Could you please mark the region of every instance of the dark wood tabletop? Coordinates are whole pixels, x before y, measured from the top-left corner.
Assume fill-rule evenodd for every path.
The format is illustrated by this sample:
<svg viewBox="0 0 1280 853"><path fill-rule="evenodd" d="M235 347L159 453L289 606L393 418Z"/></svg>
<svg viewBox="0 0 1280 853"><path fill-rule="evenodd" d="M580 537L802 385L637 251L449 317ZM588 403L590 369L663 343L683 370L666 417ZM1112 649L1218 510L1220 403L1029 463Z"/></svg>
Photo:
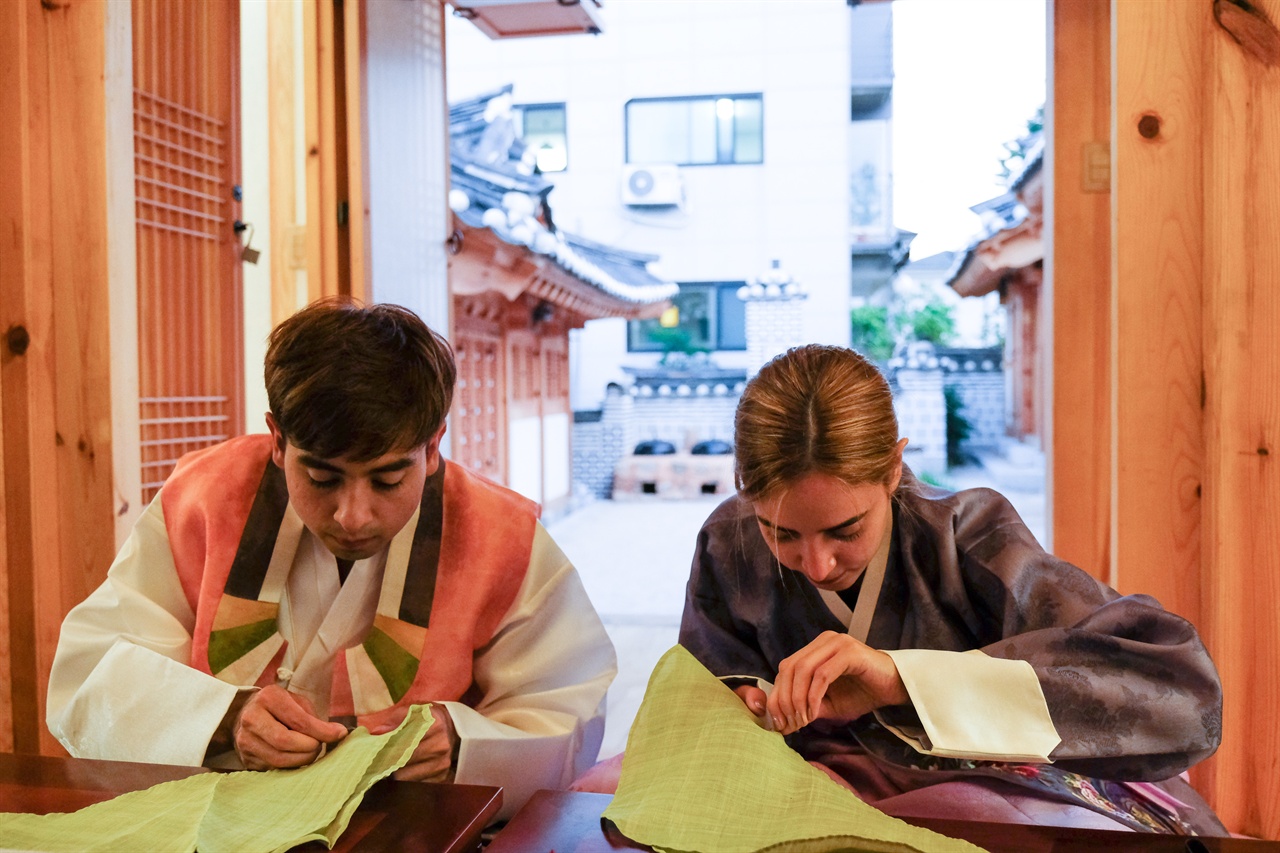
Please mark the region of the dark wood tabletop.
<svg viewBox="0 0 1280 853"><path fill-rule="evenodd" d="M503 800L500 788L480 786L387 781L372 786L333 849L363 853L414 851L421 853L472 853L479 849L482 829L495 818ZM126 792L208 771L200 768L10 754L0 753L0 811L37 813L70 812ZM327 849L317 841L296 849L321 851Z"/></svg>
<svg viewBox="0 0 1280 853"><path fill-rule="evenodd" d="M1096 853L1103 850L1114 853L1280 853L1280 842L1224 838L1193 839L1128 832L927 819L907 819L911 823L951 836L966 839L993 853ZM603 824L600 816L612 798L608 795L539 790L496 836L484 853L614 853L618 851L651 851L650 847L630 841L610 824Z"/></svg>

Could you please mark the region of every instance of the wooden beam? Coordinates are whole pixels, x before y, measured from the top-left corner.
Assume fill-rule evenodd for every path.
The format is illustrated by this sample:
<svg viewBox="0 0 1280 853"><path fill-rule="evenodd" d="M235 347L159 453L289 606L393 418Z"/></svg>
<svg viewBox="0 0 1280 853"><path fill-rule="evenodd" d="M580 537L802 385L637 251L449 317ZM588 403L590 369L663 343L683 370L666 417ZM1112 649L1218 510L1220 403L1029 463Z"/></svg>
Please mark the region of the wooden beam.
<svg viewBox="0 0 1280 853"><path fill-rule="evenodd" d="M122 545L143 510L141 482L141 443L139 375L138 275L133 98L133 73L132 4L106 3L105 8L106 44L105 95L106 144L108 289L110 301L111 425L113 457L115 545Z"/></svg>
<svg viewBox="0 0 1280 853"><path fill-rule="evenodd" d="M1051 465L1048 485L1052 548L1054 553L1105 581L1110 579L1110 269L1111 262L1110 221L1110 84L1111 16L1109 0L1057 0L1052 5L1052 45L1048 126L1051 136L1049 147L1049 242L1046 253L1046 305L1049 309L1051 340L1042 350L1051 353L1051 384L1048 441Z"/></svg>
<svg viewBox="0 0 1280 853"><path fill-rule="evenodd" d="M271 325L272 329L298 309L297 254L295 243L299 231L296 196L296 128L297 92L295 73L295 17L300 11L299 3L291 1L267 3L268 85L268 144L270 248Z"/></svg>
<svg viewBox="0 0 1280 853"><path fill-rule="evenodd" d="M22 633L30 619L21 587L30 583L30 517L25 511L28 490L17 491L21 483L17 473L26 468L26 426L19 414L25 414L24 366L7 342L22 317L22 305L28 261L26 243L28 192L25 175L28 155L27 112L27 47L26 8L19 3L0 4L0 109L10 120L0 123L0 149L7 153L0 160L0 336L0 440L0 752L15 751L14 702L14 636ZM25 658L16 662L18 671L32 667ZM16 512L19 506L25 507L22 515Z"/></svg>
<svg viewBox="0 0 1280 853"><path fill-rule="evenodd" d="M1197 782L1230 828L1252 835L1280 839L1280 728L1275 719L1280 702L1280 474L1280 246L1274 236L1280 228L1280 206L1274 192L1280 184L1280 70L1261 61L1210 19L1206 42L1204 165L1205 169L1204 228L1203 369L1204 407L1202 633L1217 663L1224 687L1223 746ZM1274 22L1280 21L1280 1L1254 2ZM1257 23L1279 40L1276 25ZM1237 15L1257 15L1232 8Z"/></svg>
<svg viewBox="0 0 1280 853"><path fill-rule="evenodd" d="M1202 380L1203 172L1202 161L1204 48L1211 18L1209 3L1139 4L1114 3L1115 53L1114 233L1113 362L1114 466L1112 544L1113 576L1120 591L1155 595L1167 609L1200 623L1201 482L1203 475Z"/></svg>
<svg viewBox="0 0 1280 853"><path fill-rule="evenodd" d="M8 677L5 742L19 752L60 750L43 725L47 677L63 615L103 578L115 549L110 346L110 281L105 103L106 55L106 3L85 3L50 9L34 2L5 8L1 107L8 117L1 138L6 155L0 170L0 231L4 234L0 295L0 329L20 331L26 346L6 347L0 361L5 517L5 566Z"/></svg>
<svg viewBox="0 0 1280 853"><path fill-rule="evenodd" d="M36 578L37 717L42 722L47 680L63 617L103 581L115 551L113 468L111 424L111 368L106 156L105 69L105 3L65 6L59 15L45 15L49 36L49 131L53 142L50 162L52 289L54 346L55 432L59 501L56 523L60 562L59 572ZM42 751L61 749L41 726ZM49 473L33 467L33 483L44 483ZM43 486L34 487L40 501L44 501Z"/></svg>
<svg viewBox="0 0 1280 853"><path fill-rule="evenodd" d="M367 89L367 0L345 0L343 7L344 64L341 70L345 83L345 101L342 107L346 120L345 158L346 162L346 194L349 213L347 229L349 276L349 293L357 299L368 301L372 293L371 268L369 177L369 125L367 113L368 94Z"/></svg>
<svg viewBox="0 0 1280 853"><path fill-rule="evenodd" d="M344 292L339 270L340 264L338 214L338 185L335 114L336 95L334 70L336 49L333 0L304 0L304 17L306 116L307 197L308 301Z"/></svg>

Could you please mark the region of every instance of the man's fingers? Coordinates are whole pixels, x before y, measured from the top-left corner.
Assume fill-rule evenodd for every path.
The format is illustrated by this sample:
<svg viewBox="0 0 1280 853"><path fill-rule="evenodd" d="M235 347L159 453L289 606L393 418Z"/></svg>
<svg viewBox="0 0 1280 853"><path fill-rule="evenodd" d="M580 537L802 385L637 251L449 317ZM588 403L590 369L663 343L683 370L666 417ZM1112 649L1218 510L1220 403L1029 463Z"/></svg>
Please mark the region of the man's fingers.
<svg viewBox="0 0 1280 853"><path fill-rule="evenodd" d="M268 686L259 691L245 704L236 722L234 733L235 749L245 767L251 769L266 769L278 767L297 767L313 761L319 754L322 743L334 743L345 737L347 729L342 724L321 720L310 713L306 700L289 693L278 686Z"/></svg>
<svg viewBox="0 0 1280 853"><path fill-rule="evenodd" d="M447 755L432 757L423 761L412 761L393 774L395 779L402 781L447 781L451 766Z"/></svg>
<svg viewBox="0 0 1280 853"><path fill-rule="evenodd" d="M323 743L334 743L344 738L347 733L346 727L339 723L322 720L312 713L309 702L304 698L288 692L277 686L270 686L262 689L256 698L263 708L288 729Z"/></svg>
<svg viewBox="0 0 1280 853"><path fill-rule="evenodd" d="M404 781L448 781L452 767L452 742L450 726L438 717L437 724L432 725L417 746L408 762L394 774L396 779Z"/></svg>
<svg viewBox="0 0 1280 853"><path fill-rule="evenodd" d="M254 730L243 728L237 733L235 745L242 762L247 769L258 770L304 766L315 760L322 746L313 739L280 729L288 735L273 742Z"/></svg>

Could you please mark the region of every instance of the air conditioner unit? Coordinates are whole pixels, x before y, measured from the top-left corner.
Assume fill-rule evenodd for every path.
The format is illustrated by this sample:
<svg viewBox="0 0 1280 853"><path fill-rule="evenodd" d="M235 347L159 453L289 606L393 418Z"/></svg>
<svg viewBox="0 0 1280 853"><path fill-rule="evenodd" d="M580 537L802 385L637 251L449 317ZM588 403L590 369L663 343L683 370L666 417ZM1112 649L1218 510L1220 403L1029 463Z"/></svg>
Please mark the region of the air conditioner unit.
<svg viewBox="0 0 1280 853"><path fill-rule="evenodd" d="M621 195L622 203L629 206L658 206L681 205L684 200L683 186L678 166L671 164L628 164L623 167Z"/></svg>

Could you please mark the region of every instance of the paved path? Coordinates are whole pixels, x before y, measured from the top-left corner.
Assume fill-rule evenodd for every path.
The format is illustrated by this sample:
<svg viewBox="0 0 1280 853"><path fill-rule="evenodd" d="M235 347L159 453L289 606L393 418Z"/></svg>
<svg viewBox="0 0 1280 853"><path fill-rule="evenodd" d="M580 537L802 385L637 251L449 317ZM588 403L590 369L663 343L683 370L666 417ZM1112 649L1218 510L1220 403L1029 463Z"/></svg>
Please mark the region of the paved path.
<svg viewBox="0 0 1280 853"><path fill-rule="evenodd" d="M621 752L654 664L677 640L684 593L697 534L703 521L718 504L718 497L695 501L673 501L657 498L633 501L596 501L548 525L549 532L576 566L616 648L619 660L619 674L609 693L605 736L599 757L606 758ZM1044 539L1044 493L997 488L1009 498L1037 538ZM946 483L955 489L991 484L991 478L978 466L950 471Z"/></svg>
<svg viewBox="0 0 1280 853"><path fill-rule="evenodd" d="M619 675L608 695L608 712L601 759L624 750L627 733L641 701L650 671L661 655L676 644L685 589L696 538L703 521L718 504L718 498L695 501L669 501L658 498L645 501L598 501L548 525L549 532L576 566L618 652Z"/></svg>

